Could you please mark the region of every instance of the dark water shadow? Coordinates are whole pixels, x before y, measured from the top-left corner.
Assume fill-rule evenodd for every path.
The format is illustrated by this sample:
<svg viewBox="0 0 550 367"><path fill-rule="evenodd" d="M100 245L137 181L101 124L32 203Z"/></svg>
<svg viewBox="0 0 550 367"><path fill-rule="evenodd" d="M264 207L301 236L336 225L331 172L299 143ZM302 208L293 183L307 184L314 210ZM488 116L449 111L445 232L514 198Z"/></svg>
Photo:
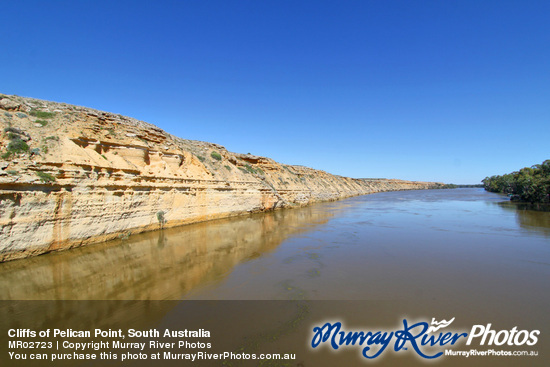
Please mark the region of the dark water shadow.
<svg viewBox="0 0 550 367"><path fill-rule="evenodd" d="M514 212L515 214L518 225L524 229L531 231L536 231L546 236L550 237L550 205L546 204L536 204L524 203L510 201L491 203L497 205L505 210Z"/></svg>

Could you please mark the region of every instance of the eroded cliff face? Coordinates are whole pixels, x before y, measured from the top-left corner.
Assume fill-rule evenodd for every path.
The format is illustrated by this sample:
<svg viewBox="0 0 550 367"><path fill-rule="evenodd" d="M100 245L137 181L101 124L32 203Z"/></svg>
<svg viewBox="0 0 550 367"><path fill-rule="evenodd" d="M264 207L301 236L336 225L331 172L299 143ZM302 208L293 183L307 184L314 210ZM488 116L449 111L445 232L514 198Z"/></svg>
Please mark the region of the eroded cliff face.
<svg viewBox="0 0 550 367"><path fill-rule="evenodd" d="M383 191L436 188L443 186L439 183L376 179L352 179L301 166L283 165L268 158L229 152L222 145L181 139L165 132L154 125L123 116L82 107L21 97L0 95L0 125L2 129L0 144L0 262L88 244L144 231L248 213L308 204Z"/></svg>

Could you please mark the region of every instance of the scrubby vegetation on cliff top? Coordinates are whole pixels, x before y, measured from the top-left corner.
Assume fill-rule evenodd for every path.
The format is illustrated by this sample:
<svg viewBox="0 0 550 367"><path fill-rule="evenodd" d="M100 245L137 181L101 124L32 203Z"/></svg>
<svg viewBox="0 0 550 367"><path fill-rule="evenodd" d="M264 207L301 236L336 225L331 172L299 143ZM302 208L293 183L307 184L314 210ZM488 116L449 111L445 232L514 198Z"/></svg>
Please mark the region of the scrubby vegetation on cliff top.
<svg viewBox="0 0 550 367"><path fill-rule="evenodd" d="M485 190L492 192L504 193L510 195L512 200L523 201L534 203L550 203L550 160L545 160L542 164L538 164L531 167L527 167L523 168L518 171L507 174L488 177L482 180Z"/></svg>

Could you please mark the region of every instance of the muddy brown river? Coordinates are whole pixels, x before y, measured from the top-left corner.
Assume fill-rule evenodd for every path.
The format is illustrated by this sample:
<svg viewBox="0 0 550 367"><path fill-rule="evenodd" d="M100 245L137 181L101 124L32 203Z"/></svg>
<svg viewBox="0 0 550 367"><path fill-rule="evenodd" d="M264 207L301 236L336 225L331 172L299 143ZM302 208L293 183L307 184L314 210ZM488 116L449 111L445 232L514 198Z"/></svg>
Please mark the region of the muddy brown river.
<svg viewBox="0 0 550 367"><path fill-rule="evenodd" d="M326 346L311 350L312 329L328 321L340 321L359 330L403 329L402 319L431 321L455 318L454 328L469 333L473 325L492 325L493 330L539 330L538 342L532 346L500 346L476 345L477 350L536 351L537 357L471 357L445 356L441 366L550 366L550 213L543 208L509 202L505 196L473 189L411 191L380 193L302 208L250 215L152 232L88 247L0 264L1 325L3 329L19 325L40 328L65 326L80 329L129 323L133 327L163 327L193 315L187 323L219 330L217 347L235 349L252 335L264 335L268 329L279 336L271 347L277 350L295 350L299 358L287 366L369 365L358 347L335 351ZM379 359L389 365L423 364L423 359L411 350L405 357L391 350ZM293 327L280 329L281 320L293 322ZM258 345L270 346L269 342L258 336ZM235 334L235 323L247 326ZM457 350L472 349L463 343Z"/></svg>

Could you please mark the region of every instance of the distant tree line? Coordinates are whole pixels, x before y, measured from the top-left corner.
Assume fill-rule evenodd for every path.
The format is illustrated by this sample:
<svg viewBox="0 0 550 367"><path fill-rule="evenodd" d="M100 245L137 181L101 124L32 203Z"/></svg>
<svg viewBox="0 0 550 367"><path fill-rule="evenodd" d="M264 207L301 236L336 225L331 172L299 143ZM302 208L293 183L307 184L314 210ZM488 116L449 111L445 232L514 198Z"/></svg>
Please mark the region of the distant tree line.
<svg viewBox="0 0 550 367"><path fill-rule="evenodd" d="M485 190L492 192L496 192L508 194L512 200L522 201L534 203L550 203L550 160L545 160L542 164L538 164L531 167L527 167L523 168L518 171L507 174L488 177L482 180Z"/></svg>
<svg viewBox="0 0 550 367"><path fill-rule="evenodd" d="M480 188L484 187L483 184L446 184L442 187L446 189L463 188Z"/></svg>

